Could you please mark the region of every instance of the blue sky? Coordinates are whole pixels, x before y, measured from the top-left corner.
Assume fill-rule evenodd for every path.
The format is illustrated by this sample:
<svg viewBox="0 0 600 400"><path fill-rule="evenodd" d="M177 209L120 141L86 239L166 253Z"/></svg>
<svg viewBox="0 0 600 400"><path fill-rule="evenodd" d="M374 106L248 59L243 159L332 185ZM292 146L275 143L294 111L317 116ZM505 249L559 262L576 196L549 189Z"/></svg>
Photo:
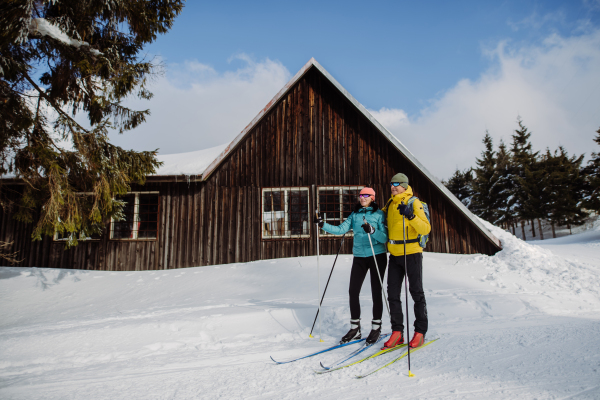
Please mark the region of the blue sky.
<svg viewBox="0 0 600 400"><path fill-rule="evenodd" d="M321 1L199 2L190 0L170 32L145 49L150 56L159 55L166 68L166 75L156 84L155 99L138 107L152 109L150 124L115 140L124 146L137 147L144 129L144 146L159 147L163 153L181 152L211 147L234 138L290 77L312 57L316 58L345 88L401 140L437 177L446 178L457 168L471 166L481 150L481 140L487 128L495 139L509 141L518 114L533 131L534 147L541 149L564 144L571 153L588 152L593 144L591 139L600 125L600 95L600 47L599 43L600 1L420 1ZM169 123L166 108L175 107L178 99L199 106L197 118L186 123ZM432 141L462 141L470 143L466 148L450 146L455 156L429 155L419 149ZM201 108L215 107L221 101L223 106L203 116ZM170 129L168 142L160 137ZM476 104L488 104L484 109L478 109ZM413 136L424 136L426 140L418 141ZM573 134L580 138L573 144Z"/></svg>

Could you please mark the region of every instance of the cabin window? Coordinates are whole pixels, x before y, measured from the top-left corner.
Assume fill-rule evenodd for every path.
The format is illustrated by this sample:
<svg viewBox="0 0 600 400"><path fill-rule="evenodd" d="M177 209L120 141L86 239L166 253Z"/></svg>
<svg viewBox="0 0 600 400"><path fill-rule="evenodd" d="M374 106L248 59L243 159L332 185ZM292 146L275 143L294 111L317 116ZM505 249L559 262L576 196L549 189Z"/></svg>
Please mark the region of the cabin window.
<svg viewBox="0 0 600 400"><path fill-rule="evenodd" d="M64 233L55 232L53 236L53 241L66 242L73 241L76 237L78 241L101 240L100 234L94 233L88 236L82 232L62 232ZM80 203L85 202L89 203L81 205L91 207L93 200L93 193L89 192L78 192L74 194L81 197Z"/></svg>
<svg viewBox="0 0 600 400"><path fill-rule="evenodd" d="M310 237L310 220L309 189L305 187L295 187L291 188L262 188L262 239L305 238Z"/></svg>
<svg viewBox="0 0 600 400"><path fill-rule="evenodd" d="M118 197L126 203L123 209L124 219L120 221L111 220L111 239L126 240L152 240L157 238L158 230L159 198L158 192L135 192Z"/></svg>
<svg viewBox="0 0 600 400"><path fill-rule="evenodd" d="M341 224L352 212L358 201L358 195L364 186L328 186L318 188L318 202L317 206L324 220L329 224L336 226ZM326 232L321 229L319 233L322 236L336 236Z"/></svg>

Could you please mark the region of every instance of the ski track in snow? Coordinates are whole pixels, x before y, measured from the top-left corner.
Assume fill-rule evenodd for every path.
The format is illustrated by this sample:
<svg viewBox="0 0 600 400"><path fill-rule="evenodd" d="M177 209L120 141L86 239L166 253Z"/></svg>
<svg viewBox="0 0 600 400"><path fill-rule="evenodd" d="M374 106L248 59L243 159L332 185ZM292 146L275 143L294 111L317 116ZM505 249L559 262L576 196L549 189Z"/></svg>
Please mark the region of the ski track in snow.
<svg viewBox="0 0 600 400"><path fill-rule="evenodd" d="M314 340L308 337L317 306L316 257L294 258L165 271L111 272L0 267L0 399L16 399L340 399L426 398L431 399L599 399L600 391L600 229L552 240L526 243L495 227L489 228L502 240L504 250L494 256L425 253L424 280L430 323L427 338L440 340L411 357L411 370L417 376L408 379L406 358L362 380L354 378L396 357L393 353L324 375L316 375L320 361L328 365L356 348L351 346L289 364L276 365L268 358L289 359L333 345L347 331L349 316L347 288L352 256L340 255L322 309L323 319L315 325ZM369 334L371 314L370 285L365 281L361 295L363 335ZM322 289L335 256L323 256L321 262ZM384 311L384 332L390 331L389 319Z"/></svg>

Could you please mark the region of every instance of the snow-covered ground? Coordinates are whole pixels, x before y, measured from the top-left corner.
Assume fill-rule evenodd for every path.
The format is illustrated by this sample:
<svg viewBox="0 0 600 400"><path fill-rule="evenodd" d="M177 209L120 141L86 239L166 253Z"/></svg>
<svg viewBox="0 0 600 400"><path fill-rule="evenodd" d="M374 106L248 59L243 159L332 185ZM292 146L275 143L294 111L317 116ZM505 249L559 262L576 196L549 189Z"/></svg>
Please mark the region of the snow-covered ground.
<svg viewBox="0 0 600 400"><path fill-rule="evenodd" d="M318 324L315 339L307 337L317 308L317 257L270 260L247 263L154 272L107 272L0 267L0 399L13 399L351 399L412 398L443 399L600 399L600 229L531 245L493 227L493 233L503 241L505 250L493 257L478 255L467 256L425 253L424 277L430 322L427 338L440 340L412 355L413 378L407 377L406 359L360 381L354 377L391 358L386 356L325 375L315 375L320 361L331 362L352 349L346 348L290 364L276 365L268 358L282 359L301 355L335 344L348 328L349 315L347 289L352 256L340 255L324 302L320 344ZM369 331L371 312L369 284L365 281L361 298L363 331ZM320 257L322 289L334 257ZM391 329L384 311L384 331Z"/></svg>

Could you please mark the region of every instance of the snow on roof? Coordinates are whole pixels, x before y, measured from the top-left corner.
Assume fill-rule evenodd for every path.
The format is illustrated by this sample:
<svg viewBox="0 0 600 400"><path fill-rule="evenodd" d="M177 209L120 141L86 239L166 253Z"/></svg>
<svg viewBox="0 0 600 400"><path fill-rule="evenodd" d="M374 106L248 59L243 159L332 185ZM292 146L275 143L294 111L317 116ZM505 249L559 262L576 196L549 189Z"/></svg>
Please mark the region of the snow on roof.
<svg viewBox="0 0 600 400"><path fill-rule="evenodd" d="M201 175L214 159L227 147L228 143L206 149L183 153L159 155L157 156L158 160L164 162L163 166L159 167L155 175Z"/></svg>

